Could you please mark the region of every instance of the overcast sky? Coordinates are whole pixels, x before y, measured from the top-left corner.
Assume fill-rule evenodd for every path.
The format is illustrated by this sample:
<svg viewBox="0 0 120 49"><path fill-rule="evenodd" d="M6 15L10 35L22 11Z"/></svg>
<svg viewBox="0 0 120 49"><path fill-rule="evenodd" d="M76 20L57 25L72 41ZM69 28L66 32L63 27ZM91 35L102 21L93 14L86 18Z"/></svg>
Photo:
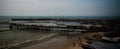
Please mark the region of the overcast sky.
<svg viewBox="0 0 120 49"><path fill-rule="evenodd" d="M118 0L0 0L0 16L120 16L120 1Z"/></svg>

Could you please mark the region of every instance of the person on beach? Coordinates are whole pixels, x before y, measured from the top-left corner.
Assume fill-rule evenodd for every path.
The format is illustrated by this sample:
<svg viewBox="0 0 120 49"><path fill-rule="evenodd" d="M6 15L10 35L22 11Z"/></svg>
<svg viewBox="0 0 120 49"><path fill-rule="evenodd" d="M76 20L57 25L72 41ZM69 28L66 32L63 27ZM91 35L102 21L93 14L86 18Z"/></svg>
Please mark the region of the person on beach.
<svg viewBox="0 0 120 49"><path fill-rule="evenodd" d="M73 43L74 48L75 47L75 43Z"/></svg>
<svg viewBox="0 0 120 49"><path fill-rule="evenodd" d="M82 41L78 41L80 42L77 44L82 45Z"/></svg>
<svg viewBox="0 0 120 49"><path fill-rule="evenodd" d="M81 40L80 36L79 39L80 40Z"/></svg>

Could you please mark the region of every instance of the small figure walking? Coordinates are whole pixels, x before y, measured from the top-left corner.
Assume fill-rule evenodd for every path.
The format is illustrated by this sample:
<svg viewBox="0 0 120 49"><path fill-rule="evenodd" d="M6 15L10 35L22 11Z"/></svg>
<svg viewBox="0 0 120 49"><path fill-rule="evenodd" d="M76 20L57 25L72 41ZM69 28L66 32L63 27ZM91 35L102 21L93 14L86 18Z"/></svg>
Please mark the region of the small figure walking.
<svg viewBox="0 0 120 49"><path fill-rule="evenodd" d="M75 43L73 43L74 48L75 47Z"/></svg>
<svg viewBox="0 0 120 49"><path fill-rule="evenodd" d="M79 42L81 40L80 36L79 38Z"/></svg>

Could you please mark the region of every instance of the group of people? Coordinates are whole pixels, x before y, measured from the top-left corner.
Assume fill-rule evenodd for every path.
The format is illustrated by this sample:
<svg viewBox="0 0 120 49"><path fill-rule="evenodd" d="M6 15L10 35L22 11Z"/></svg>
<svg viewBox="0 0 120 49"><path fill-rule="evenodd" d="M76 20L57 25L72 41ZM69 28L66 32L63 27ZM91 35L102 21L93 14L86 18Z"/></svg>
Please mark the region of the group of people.
<svg viewBox="0 0 120 49"><path fill-rule="evenodd" d="M82 43L81 38L77 38L79 39L74 39L73 45L74 47L78 45L79 47Z"/></svg>
<svg viewBox="0 0 120 49"><path fill-rule="evenodd" d="M79 39L75 39L73 43L74 48L75 47L78 46L79 47L80 46L84 49L95 49L95 48L88 44L87 41L81 38L77 38Z"/></svg>

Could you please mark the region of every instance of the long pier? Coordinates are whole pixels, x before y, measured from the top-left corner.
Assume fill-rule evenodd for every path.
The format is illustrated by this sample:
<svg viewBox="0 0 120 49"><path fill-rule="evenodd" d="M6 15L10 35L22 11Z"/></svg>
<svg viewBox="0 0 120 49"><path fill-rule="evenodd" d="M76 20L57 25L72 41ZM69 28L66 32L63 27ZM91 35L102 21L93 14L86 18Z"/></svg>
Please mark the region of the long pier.
<svg viewBox="0 0 120 49"><path fill-rule="evenodd" d="M93 21L94 19L89 21L88 19L86 20L85 18L85 22L83 22L84 18L83 20L79 19L12 19L12 22L11 20L9 28L12 30L28 30L37 31L35 30L44 32L48 31L46 32L79 32L77 33L82 32L83 32L87 30L94 30L95 28L96 31L105 29L103 27L103 22L102 21L104 20L99 20L98 18L97 22L95 21Z"/></svg>
<svg viewBox="0 0 120 49"><path fill-rule="evenodd" d="M85 26L81 26L81 24L77 22L69 22L55 21L33 21L35 22L31 21L33 22L27 21L23 22L25 23L20 23L24 21L19 22L21 21L12 21L10 24L9 28L12 30L33 30L46 31L54 32L55 31L60 32L58 31L62 32L60 31L67 32L79 32L84 30L80 30L86 27Z"/></svg>

